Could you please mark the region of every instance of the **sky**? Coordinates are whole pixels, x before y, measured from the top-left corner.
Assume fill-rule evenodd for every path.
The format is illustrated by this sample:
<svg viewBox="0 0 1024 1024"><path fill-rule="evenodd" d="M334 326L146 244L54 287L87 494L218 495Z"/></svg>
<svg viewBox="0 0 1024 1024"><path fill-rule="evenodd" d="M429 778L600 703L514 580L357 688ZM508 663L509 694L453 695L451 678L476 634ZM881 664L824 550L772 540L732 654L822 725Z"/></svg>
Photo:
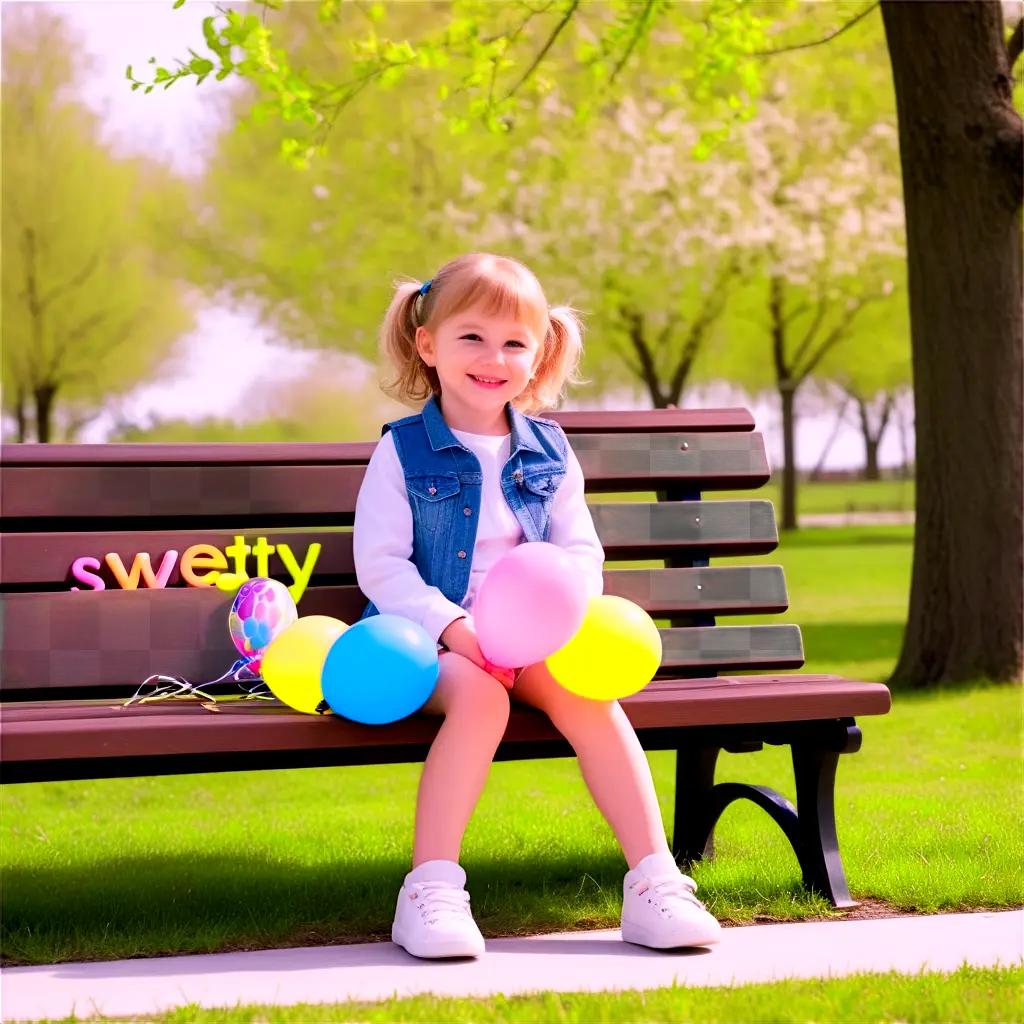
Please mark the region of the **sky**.
<svg viewBox="0 0 1024 1024"><path fill-rule="evenodd" d="M150 56L169 67L192 46L201 50L203 18L215 13L215 4L191 0L175 11L171 0L69 0L50 4L70 21L83 48L94 60L79 97L102 116L105 138L115 151L162 155L173 169L185 176L201 175L224 120L219 113L228 83L215 83L212 78L199 88L187 82L147 95L131 91L125 75L126 65L132 64L137 77L144 78ZM260 322L242 308L233 308L209 298L197 308L196 328L183 338L157 380L140 387L87 427L79 440L96 443L105 440L118 418L144 424L154 416L196 418L212 415L247 417L255 413L250 398L262 382L275 382L319 372L327 356L280 345ZM695 395L697 405L740 404L751 408L759 429L765 431L773 464L781 462L780 418L776 400L752 398L723 387ZM832 429L834 413L807 415L798 422L797 447L799 465L814 466ZM862 464L863 452L859 432L845 427L830 450L828 468L856 468ZM903 461L899 431L890 429L881 449L881 464L892 465Z"/></svg>

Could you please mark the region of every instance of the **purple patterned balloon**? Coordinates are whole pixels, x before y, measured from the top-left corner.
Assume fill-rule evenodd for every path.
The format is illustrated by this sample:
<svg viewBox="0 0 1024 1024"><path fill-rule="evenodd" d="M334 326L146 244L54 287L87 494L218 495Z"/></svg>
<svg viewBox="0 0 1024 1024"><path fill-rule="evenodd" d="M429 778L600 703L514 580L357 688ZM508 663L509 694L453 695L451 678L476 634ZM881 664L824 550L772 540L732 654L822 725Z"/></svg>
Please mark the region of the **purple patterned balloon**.
<svg viewBox="0 0 1024 1024"><path fill-rule="evenodd" d="M252 579L243 584L235 596L229 615L228 625L230 634L237 649L242 655L253 659L248 667L258 672L264 650L274 638L295 622L298 618L296 606L286 586L272 579L259 577Z"/></svg>

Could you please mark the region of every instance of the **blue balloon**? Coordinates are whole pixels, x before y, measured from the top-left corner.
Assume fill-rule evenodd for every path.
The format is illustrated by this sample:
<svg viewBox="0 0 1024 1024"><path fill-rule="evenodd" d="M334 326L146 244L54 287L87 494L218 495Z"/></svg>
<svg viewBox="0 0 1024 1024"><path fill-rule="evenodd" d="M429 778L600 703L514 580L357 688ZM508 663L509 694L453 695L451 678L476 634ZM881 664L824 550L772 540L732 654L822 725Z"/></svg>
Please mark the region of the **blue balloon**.
<svg viewBox="0 0 1024 1024"><path fill-rule="evenodd" d="M321 681L324 698L333 712L351 720L366 724L385 724L407 717L425 704L436 686L439 668L436 643L421 626L401 616L380 614L356 622L340 635L329 650L323 667Z"/></svg>

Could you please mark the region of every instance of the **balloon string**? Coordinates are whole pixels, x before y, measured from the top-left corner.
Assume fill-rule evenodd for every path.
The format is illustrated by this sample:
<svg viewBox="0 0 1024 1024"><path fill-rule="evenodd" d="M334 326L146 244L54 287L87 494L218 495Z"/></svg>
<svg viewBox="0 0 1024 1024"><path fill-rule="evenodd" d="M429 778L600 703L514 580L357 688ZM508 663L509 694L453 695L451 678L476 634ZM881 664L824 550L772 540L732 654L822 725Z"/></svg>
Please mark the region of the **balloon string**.
<svg viewBox="0 0 1024 1024"><path fill-rule="evenodd" d="M196 698L216 702L216 697L206 692L203 688L229 680L236 682L246 695L239 699L275 699L259 673L249 667L256 657L244 657L238 659L218 678L201 683L193 683L180 676L157 674L150 675L139 685L135 693L123 703L124 708L133 704L142 704L177 698ZM144 688L156 683L155 691L143 696Z"/></svg>

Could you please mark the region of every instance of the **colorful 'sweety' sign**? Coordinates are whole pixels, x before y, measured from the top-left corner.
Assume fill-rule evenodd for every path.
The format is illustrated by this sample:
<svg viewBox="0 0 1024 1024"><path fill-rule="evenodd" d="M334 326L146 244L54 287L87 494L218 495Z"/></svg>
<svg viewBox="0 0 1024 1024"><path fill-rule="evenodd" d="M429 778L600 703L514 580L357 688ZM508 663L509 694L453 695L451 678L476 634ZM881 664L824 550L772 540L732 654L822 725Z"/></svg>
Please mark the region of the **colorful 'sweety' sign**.
<svg viewBox="0 0 1024 1024"><path fill-rule="evenodd" d="M155 572L149 551L135 554L129 571L118 553L106 553L102 560L91 556L80 556L71 565L71 575L90 590L106 590L106 581L95 572L105 563L122 589L131 590L138 589L141 580L145 588L165 588L177 563L182 580L188 585L195 587L215 587L228 593L233 593L250 578L246 569L247 556L254 555L256 562L255 576L269 577L269 559L275 552L293 581L288 587L293 600L298 603L308 584L322 547L320 543L310 543L301 566L287 543L269 544L266 537L260 535L250 547L243 535L236 535L232 543L222 550L210 544L194 544L181 553L173 549L165 551ZM228 571L230 558L233 562L233 571ZM72 590L77 591L83 588L72 586Z"/></svg>

